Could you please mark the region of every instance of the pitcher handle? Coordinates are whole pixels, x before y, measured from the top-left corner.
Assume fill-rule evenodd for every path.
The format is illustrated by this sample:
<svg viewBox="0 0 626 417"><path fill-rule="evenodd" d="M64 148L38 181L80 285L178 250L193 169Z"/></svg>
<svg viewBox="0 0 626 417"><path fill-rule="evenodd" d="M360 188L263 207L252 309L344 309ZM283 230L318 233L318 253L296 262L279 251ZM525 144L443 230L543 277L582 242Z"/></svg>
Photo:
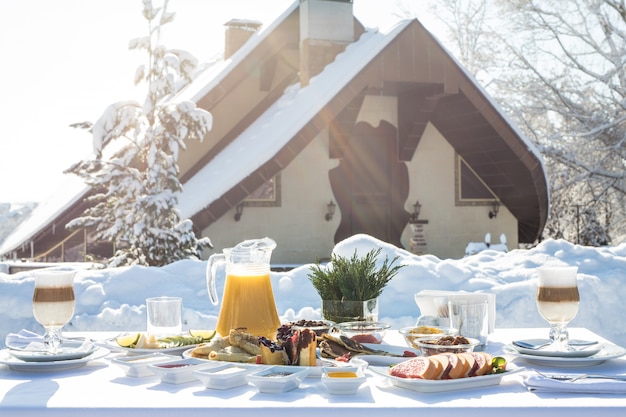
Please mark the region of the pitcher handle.
<svg viewBox="0 0 626 417"><path fill-rule="evenodd" d="M220 263L225 263L225 256L222 252L218 254L214 254L210 256L207 263L206 274L206 280L209 297L213 305L217 305L219 300L218 297L216 287L215 270Z"/></svg>

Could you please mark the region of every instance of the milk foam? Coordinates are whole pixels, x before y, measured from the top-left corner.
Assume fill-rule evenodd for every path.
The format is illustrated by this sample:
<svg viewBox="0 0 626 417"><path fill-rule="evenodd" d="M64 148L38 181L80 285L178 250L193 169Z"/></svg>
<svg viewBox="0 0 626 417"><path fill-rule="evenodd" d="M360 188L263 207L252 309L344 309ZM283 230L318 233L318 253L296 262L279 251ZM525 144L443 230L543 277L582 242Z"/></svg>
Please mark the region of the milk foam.
<svg viewBox="0 0 626 417"><path fill-rule="evenodd" d="M539 277L539 285L543 287L551 287L556 288L573 287L577 286L577 266L551 266L549 267L541 267L538 269Z"/></svg>

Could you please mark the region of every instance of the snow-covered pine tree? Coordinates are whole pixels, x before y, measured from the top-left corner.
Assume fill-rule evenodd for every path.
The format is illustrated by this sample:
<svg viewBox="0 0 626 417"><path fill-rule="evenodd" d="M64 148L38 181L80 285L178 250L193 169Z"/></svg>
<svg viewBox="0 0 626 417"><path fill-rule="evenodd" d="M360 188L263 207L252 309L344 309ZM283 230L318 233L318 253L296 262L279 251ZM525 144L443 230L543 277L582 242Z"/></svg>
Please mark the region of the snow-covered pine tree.
<svg viewBox="0 0 626 417"><path fill-rule="evenodd" d="M207 111L197 108L193 102L175 102L175 93L192 80L197 63L194 57L184 51L167 49L159 43L162 26L173 21L175 15L167 10L168 1L164 0L160 7L154 7L152 0L143 0L143 14L148 26L148 36L132 40L129 45L130 49L146 50L149 64L138 67L134 83L147 82L147 95L143 106L133 101L118 102L109 106L97 122L91 126L95 158L79 162L66 171L80 176L94 191L89 199L91 204L81 216L68 224L69 228L87 227L98 240L113 242L117 251L109 261L109 266L133 265L162 266L182 259L198 257L200 249L212 246L209 238L196 238L191 220L182 220L177 209L177 195L182 189L177 162L180 148L184 148L184 142L189 139L201 140L212 127L212 116Z"/></svg>

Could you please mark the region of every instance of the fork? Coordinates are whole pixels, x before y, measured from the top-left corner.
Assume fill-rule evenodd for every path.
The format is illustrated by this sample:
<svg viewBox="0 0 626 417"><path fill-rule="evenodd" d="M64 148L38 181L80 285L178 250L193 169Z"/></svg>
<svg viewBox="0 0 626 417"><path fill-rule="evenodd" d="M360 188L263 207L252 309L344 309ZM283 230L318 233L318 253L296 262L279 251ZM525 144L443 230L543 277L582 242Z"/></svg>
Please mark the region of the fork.
<svg viewBox="0 0 626 417"><path fill-rule="evenodd" d="M535 369L534 371L538 374L546 378L561 381L573 382L584 379L604 379L622 381L626 381L626 375L614 375L592 374L566 374L562 375L552 374L545 374Z"/></svg>

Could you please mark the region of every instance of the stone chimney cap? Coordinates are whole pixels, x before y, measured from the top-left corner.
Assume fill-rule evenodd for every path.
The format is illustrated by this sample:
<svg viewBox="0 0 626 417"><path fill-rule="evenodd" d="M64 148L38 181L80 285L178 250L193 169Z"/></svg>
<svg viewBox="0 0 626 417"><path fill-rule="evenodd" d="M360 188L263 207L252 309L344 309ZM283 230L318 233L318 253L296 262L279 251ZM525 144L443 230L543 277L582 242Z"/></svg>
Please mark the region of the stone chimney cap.
<svg viewBox="0 0 626 417"><path fill-rule="evenodd" d="M241 29L255 31L264 24L258 20L240 19L232 19L227 22L223 25L228 27Z"/></svg>

